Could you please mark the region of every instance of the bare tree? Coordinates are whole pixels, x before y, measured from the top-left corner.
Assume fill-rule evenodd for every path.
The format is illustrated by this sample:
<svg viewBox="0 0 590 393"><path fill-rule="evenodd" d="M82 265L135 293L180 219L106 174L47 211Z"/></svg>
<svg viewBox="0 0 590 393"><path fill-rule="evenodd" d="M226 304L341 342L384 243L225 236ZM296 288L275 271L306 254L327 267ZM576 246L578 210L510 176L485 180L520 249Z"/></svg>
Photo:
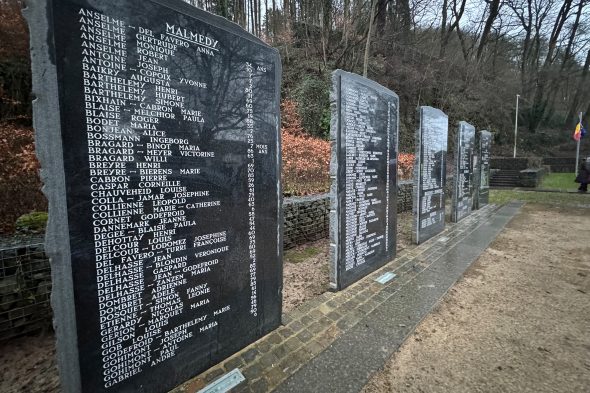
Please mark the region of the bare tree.
<svg viewBox="0 0 590 393"><path fill-rule="evenodd" d="M451 10L451 17L448 19L448 14L449 0L443 0L442 12L441 39L439 57L443 58L450 39L454 31L459 29L459 24L465 10L466 0L456 0L450 0ZM448 20L448 26L447 23L447 18Z"/></svg>
<svg viewBox="0 0 590 393"><path fill-rule="evenodd" d="M367 78L368 65L370 50L371 39L372 31L375 15L376 6L378 1L376 0L372 0L371 4L370 13L369 24L366 41L364 58L363 69L363 76Z"/></svg>
<svg viewBox="0 0 590 393"><path fill-rule="evenodd" d="M556 59L555 55L559 37L566 20L572 7L572 0L564 0L555 20L549 39L546 52L545 59L540 70L536 81L534 99L530 112L529 121L529 130L534 133L543 119L547 108L547 104L550 99L547 95L546 89L550 83L549 76L550 69ZM551 92L554 97L555 91Z"/></svg>
<svg viewBox="0 0 590 393"><path fill-rule="evenodd" d="M585 90L587 87L588 76L590 64L590 48L587 53L586 59L583 68L581 76L574 96L570 105L566 119L566 126L572 125L574 123L581 106L581 99L584 93L588 93ZM588 101L590 105L590 100L588 100ZM588 111L585 112L588 114Z"/></svg>
<svg viewBox="0 0 590 393"><path fill-rule="evenodd" d="M488 16L482 33L480 39L479 45L477 51L476 57L478 61L481 59L483 51L487 43L493 25L499 15L501 6L501 0L485 0L489 8Z"/></svg>

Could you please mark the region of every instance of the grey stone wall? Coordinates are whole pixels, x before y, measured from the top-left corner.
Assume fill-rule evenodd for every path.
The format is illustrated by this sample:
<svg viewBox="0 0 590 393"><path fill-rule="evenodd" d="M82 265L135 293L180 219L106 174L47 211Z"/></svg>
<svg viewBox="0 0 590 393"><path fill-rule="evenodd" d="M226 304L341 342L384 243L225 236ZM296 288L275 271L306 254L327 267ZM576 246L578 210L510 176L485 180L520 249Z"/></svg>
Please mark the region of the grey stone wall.
<svg viewBox="0 0 590 393"><path fill-rule="evenodd" d="M403 181L398 181L397 206L397 212L399 213L407 211L411 211L413 206L413 180L405 180Z"/></svg>
<svg viewBox="0 0 590 393"><path fill-rule="evenodd" d="M545 157L542 161L543 165L550 167L550 171L553 172L560 173L575 172L575 157Z"/></svg>
<svg viewBox="0 0 590 393"><path fill-rule="evenodd" d="M544 162L545 159L538 157L520 157L516 158L508 157L492 157L490 161L490 169L517 170L523 170L531 168L539 168L543 165L547 165Z"/></svg>
<svg viewBox="0 0 590 393"><path fill-rule="evenodd" d="M535 157L521 158L499 157L493 157L491 160L491 169L518 170L523 170L533 168L539 168L543 166L549 167L549 171L558 173L569 172L575 172L575 157L547 157L541 158Z"/></svg>
<svg viewBox="0 0 590 393"><path fill-rule="evenodd" d="M537 168L535 169L528 169L520 171L519 175L520 187L530 187L534 188L539 186L542 180L545 173L545 168Z"/></svg>
<svg viewBox="0 0 590 393"><path fill-rule="evenodd" d="M49 302L51 287L51 275L49 261L44 251L44 243L35 244L23 243L23 244L0 248L0 341L42 328L49 328L51 324L51 311Z"/></svg>
<svg viewBox="0 0 590 393"><path fill-rule="evenodd" d="M402 181L398 181L397 209L398 213L409 211L412 211L413 207L413 180L406 180ZM452 194L453 190L453 176L451 175L446 178L445 190L446 198L450 198Z"/></svg>
<svg viewBox="0 0 590 393"><path fill-rule="evenodd" d="M288 249L297 245L327 237L329 228L329 213L330 203L329 194L325 193L311 196L285 198L283 201L284 223L284 248Z"/></svg>
<svg viewBox="0 0 590 393"><path fill-rule="evenodd" d="M295 197L285 198L283 204L285 221L284 232L284 248L288 249L307 242L320 239L328 236L329 224L329 193L303 197ZM398 181L397 208L397 213L412 211L413 201L413 180L405 180L403 181ZM449 198L452 192L453 176L448 176L446 180L446 193Z"/></svg>
<svg viewBox="0 0 590 393"><path fill-rule="evenodd" d="M520 158L498 157L492 157L490 161L490 167L493 169L516 170L523 170L529 168L529 158Z"/></svg>

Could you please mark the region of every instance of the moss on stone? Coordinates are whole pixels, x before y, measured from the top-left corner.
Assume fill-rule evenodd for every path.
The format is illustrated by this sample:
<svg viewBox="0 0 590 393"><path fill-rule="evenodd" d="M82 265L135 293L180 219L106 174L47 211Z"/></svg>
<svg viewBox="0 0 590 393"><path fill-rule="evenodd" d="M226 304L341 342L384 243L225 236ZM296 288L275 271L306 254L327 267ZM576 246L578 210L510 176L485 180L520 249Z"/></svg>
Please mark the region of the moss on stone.
<svg viewBox="0 0 590 393"><path fill-rule="evenodd" d="M21 232L30 233L35 233L44 232L47 223L48 217L47 212L39 212L35 211L21 216L17 219L16 223L16 227L17 231Z"/></svg>

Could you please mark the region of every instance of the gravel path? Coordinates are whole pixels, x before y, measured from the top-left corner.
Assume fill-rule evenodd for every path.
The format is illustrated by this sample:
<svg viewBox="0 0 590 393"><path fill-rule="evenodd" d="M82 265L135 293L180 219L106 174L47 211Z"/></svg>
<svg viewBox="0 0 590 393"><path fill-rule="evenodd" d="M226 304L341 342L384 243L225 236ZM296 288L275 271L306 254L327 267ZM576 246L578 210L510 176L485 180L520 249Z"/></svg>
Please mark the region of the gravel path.
<svg viewBox="0 0 590 393"><path fill-rule="evenodd" d="M465 276L446 296L436 310L427 317L382 370L374 376L362 393L380 392L588 392L590 388L590 240L590 209L577 209L527 205L480 258L468 271Z"/></svg>

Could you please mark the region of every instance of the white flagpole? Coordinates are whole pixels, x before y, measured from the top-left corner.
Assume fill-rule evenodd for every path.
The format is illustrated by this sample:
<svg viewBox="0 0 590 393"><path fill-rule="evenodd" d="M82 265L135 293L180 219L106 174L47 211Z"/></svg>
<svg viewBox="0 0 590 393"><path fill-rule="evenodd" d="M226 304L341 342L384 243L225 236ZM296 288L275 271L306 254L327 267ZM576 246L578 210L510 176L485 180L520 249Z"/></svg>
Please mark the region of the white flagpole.
<svg viewBox="0 0 590 393"><path fill-rule="evenodd" d="M514 139L514 143L513 158L516 158L517 142L517 134L518 120L519 100L519 96L517 93L516 98L516 109L515 120Z"/></svg>
<svg viewBox="0 0 590 393"><path fill-rule="evenodd" d="M581 134L580 137L577 141L576 159L575 166L575 174L577 177L578 173L579 155L580 148ZM582 126L581 127L582 118L582 112L579 112L579 122L581 128Z"/></svg>

